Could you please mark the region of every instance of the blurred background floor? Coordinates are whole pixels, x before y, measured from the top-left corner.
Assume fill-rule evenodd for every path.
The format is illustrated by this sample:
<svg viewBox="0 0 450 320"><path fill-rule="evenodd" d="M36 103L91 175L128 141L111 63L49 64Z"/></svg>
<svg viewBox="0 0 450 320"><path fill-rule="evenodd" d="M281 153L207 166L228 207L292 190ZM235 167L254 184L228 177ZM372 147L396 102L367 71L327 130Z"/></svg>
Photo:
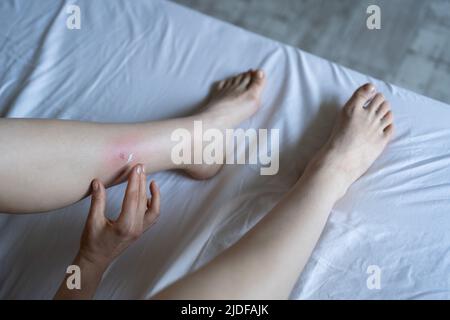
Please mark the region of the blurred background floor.
<svg viewBox="0 0 450 320"><path fill-rule="evenodd" d="M265 36L288 44L369 75L398 85L439 100L450 103L450 0L282 0L172 0L178 3ZM371 3L381 7L381 30L369 30L366 26L367 8Z"/></svg>

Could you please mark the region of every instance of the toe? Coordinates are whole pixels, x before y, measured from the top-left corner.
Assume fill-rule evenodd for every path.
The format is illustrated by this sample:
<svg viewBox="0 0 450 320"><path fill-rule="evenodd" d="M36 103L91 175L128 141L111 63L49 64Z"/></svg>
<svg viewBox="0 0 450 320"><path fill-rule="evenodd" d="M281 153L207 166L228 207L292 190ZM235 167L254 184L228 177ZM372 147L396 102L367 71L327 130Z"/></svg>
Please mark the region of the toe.
<svg viewBox="0 0 450 320"><path fill-rule="evenodd" d="M265 76L263 71L261 70L256 70L251 73L251 80L248 89L252 91L256 91L259 92L262 88L265 80Z"/></svg>
<svg viewBox="0 0 450 320"><path fill-rule="evenodd" d="M251 76L251 71L247 72L246 72L240 84L240 88L244 89L248 89L247 88L250 82L252 77Z"/></svg>
<svg viewBox="0 0 450 320"><path fill-rule="evenodd" d="M375 112L377 118L382 119L390 110L390 105L388 101L384 101Z"/></svg>
<svg viewBox="0 0 450 320"><path fill-rule="evenodd" d="M382 128L385 130L386 128L387 127L393 123L393 115L391 111L388 111L385 115L380 121L381 121Z"/></svg>
<svg viewBox="0 0 450 320"><path fill-rule="evenodd" d="M392 123L386 127L383 131L384 136L388 138L390 138L393 134L394 130L394 126Z"/></svg>
<svg viewBox="0 0 450 320"><path fill-rule="evenodd" d="M375 93L375 87L373 84L367 83L355 91L353 95L347 103L345 108L354 108L354 107L362 109L365 104L371 99L372 99Z"/></svg>
<svg viewBox="0 0 450 320"><path fill-rule="evenodd" d="M224 88L225 82L224 80L223 80L219 82L216 87L217 90L222 90Z"/></svg>
<svg viewBox="0 0 450 320"><path fill-rule="evenodd" d="M255 71L256 80L259 81L261 81L262 82L265 76L264 72L263 70L259 70L259 69Z"/></svg>
<svg viewBox="0 0 450 320"><path fill-rule="evenodd" d="M226 80L225 81L223 88L224 89L228 89L232 86L233 80L235 78L230 78Z"/></svg>
<svg viewBox="0 0 450 320"><path fill-rule="evenodd" d="M236 76L235 76L232 81L232 85L235 87L239 86L243 78L244 74L240 74Z"/></svg>
<svg viewBox="0 0 450 320"><path fill-rule="evenodd" d="M376 112L384 102L385 100L385 99L382 93L377 93L368 106L367 109L370 113L376 113Z"/></svg>

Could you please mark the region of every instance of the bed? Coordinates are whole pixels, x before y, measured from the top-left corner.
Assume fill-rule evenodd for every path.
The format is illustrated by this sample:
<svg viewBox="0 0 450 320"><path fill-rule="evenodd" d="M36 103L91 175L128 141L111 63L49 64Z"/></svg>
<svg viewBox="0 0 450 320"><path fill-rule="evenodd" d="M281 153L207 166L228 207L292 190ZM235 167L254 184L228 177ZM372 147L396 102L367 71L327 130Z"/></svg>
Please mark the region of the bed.
<svg viewBox="0 0 450 320"><path fill-rule="evenodd" d="M291 294L291 299L450 299L450 106L335 64L297 49L257 35L170 2L157 0L113 1L76 1L81 10L81 29L67 29L67 7L72 1L53 1L4 0L0 2L0 113L2 117L29 117L71 119L106 122L127 122L157 120L193 113L207 94L213 82L250 68L262 68L269 78L260 111L240 127L275 128L280 130L280 172L273 176L260 176L258 165L229 165L210 181L195 181L175 172L161 172L148 177L159 183L163 197L161 218L158 223L115 261L107 271L96 295L96 299L145 299L179 278L204 264L236 241L269 211L300 175L306 163L327 137L337 111L359 85L371 80L391 102L396 122L395 136L383 154L363 177L352 186L348 193L335 207L308 264ZM77 250L89 206L89 198L66 208L43 214L16 216L0 214L0 299L48 299L52 297ZM125 185L119 185L108 190L108 212L112 218L118 213ZM373 269L379 273L380 285L375 288L369 284Z"/></svg>

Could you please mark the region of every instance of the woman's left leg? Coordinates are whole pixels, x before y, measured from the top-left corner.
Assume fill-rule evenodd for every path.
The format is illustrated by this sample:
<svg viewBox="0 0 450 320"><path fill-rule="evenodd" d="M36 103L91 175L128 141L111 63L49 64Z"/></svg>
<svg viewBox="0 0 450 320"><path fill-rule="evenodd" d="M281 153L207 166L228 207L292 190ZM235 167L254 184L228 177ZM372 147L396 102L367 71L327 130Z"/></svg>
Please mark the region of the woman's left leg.
<svg viewBox="0 0 450 320"><path fill-rule="evenodd" d="M109 124L56 120L20 119L0 119L0 212L19 213L42 212L66 206L75 202L88 195L91 182L96 177L107 187L123 182L127 176L131 167L139 163L144 164L146 174L163 170L176 169L185 170L195 178L206 179L217 173L222 165L181 165L175 164L171 157L172 150L177 142L172 141L171 136L174 131L181 128L187 129L195 140L193 132L194 121L202 121L204 128L216 128L222 130L234 127L257 111L264 82L263 72L249 71L219 83L215 89L205 111L193 116L156 122L127 124Z"/></svg>

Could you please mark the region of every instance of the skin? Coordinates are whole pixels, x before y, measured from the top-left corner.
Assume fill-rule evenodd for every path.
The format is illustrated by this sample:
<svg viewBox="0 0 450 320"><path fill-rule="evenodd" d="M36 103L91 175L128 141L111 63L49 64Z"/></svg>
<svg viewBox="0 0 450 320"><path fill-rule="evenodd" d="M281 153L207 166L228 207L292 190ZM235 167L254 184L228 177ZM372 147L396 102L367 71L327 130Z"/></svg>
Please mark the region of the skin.
<svg viewBox="0 0 450 320"><path fill-rule="evenodd" d="M110 221L105 217L106 197L104 185L100 179L95 179L92 183L92 196L91 207L81 240L80 249L72 264L81 267L81 290L69 290L66 286L68 275L63 280L54 299L91 299L94 295L104 272L112 261L155 222L159 214L160 202L159 190L154 182L150 183L151 199L147 199L145 191L145 173L148 167L155 169L155 157L152 157L152 162L146 165L140 164L131 169L119 174L119 178L112 178L120 181L120 176L128 176L128 185L123 202L122 211L117 221ZM255 113L259 105L259 96L264 84L264 73L249 71L234 77L218 83L204 112L197 116L178 122L187 127L193 123L193 119L201 119L206 127L213 127L223 130L231 127ZM129 154L133 154L132 159L143 159L150 148L140 148L139 144L146 145L147 142L136 131L119 137L106 147L106 167L111 171L118 167L129 165ZM193 165L176 168L184 170L197 179L206 179L216 174L220 169L222 165ZM164 124L161 130L175 127ZM230 117L230 108L235 109L235 113ZM161 163L167 166L168 159L164 159ZM159 126L160 122L152 125Z"/></svg>
<svg viewBox="0 0 450 320"><path fill-rule="evenodd" d="M377 94L372 84L366 84L357 90L341 111L329 140L311 161L303 174L287 195L251 230L239 241L200 269L176 282L153 297L157 299L286 299L307 262L322 232L334 204L342 197L353 182L364 174L385 148L393 133L393 118L389 104L381 94ZM98 268L94 265L86 264L88 275L92 274L92 282L88 285L91 297L99 281L102 268ZM111 252L111 248L101 247L105 250L96 251L95 256L104 256ZM74 298L69 293L63 298Z"/></svg>
<svg viewBox="0 0 450 320"><path fill-rule="evenodd" d="M101 181L95 179L92 183L92 192L91 207L80 242L80 248L72 264L80 266L81 274L81 290L69 290L66 285L67 277L65 278L56 294L54 299L92 299L104 272L111 262L143 233L155 223L159 215L160 207L160 193L156 183L152 181L149 187L152 198L147 198L146 187L146 177L143 165L138 164L131 171L128 178L128 183L123 202L121 213L116 221L109 220L105 215L106 199L106 191Z"/></svg>
<svg viewBox="0 0 450 320"><path fill-rule="evenodd" d="M338 118L332 134L328 141L308 165L304 173L289 193L249 232L241 240L200 269L176 282L155 296L156 299L287 299L297 279L307 262L322 232L334 204L343 196L354 181L363 175L385 148L393 133L393 118L388 104L380 93L375 95L374 85L367 84L358 89L342 110ZM364 107L367 102L369 107Z"/></svg>
<svg viewBox="0 0 450 320"><path fill-rule="evenodd" d="M115 124L57 120L31 119L0 119L0 155L6 155L0 158L0 212L9 213L29 213L44 212L67 206L89 195L91 181L96 178L107 187L124 182L132 167L139 163L143 164L148 174L160 171L176 169L183 170L196 179L209 179L220 171L221 165L175 165L171 159L171 151L176 142L171 141L171 133L178 128L185 128L193 132L194 121L202 121L205 129L212 127L220 129L233 128L257 111L259 104L259 97L265 82L264 73L250 70L217 85L203 111L193 116L146 123ZM128 162L129 154L133 154L132 161Z"/></svg>

